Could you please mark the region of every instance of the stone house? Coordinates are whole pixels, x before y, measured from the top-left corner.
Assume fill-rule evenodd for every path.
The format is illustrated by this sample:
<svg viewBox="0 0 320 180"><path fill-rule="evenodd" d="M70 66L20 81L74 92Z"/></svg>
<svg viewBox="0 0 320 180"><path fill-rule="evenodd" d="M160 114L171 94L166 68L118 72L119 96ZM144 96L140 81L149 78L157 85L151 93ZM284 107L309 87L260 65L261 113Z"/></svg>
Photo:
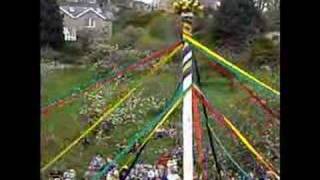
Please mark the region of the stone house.
<svg viewBox="0 0 320 180"><path fill-rule="evenodd" d="M112 35L112 22L114 18L112 12L105 9L103 10L99 4L94 0L69 0L66 2L60 4L60 11L63 16L63 25L64 27L63 32L65 41L76 41L79 34L82 30L88 31L91 35L97 36L106 35L109 39Z"/></svg>

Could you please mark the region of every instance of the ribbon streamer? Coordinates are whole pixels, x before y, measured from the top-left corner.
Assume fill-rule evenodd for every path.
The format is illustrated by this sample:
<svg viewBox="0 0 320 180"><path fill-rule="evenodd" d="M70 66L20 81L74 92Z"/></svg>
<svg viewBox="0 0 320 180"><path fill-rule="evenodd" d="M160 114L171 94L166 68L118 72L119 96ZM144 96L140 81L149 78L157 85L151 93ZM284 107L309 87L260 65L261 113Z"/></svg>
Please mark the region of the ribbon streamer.
<svg viewBox="0 0 320 180"><path fill-rule="evenodd" d="M222 149L224 153L228 158L239 170L245 177L249 177L249 174L241 168L241 166L234 160L230 154L223 145L222 143L216 134L211 126L210 125L208 126L211 132L211 133L215 139L220 148Z"/></svg>
<svg viewBox="0 0 320 180"><path fill-rule="evenodd" d="M195 40L190 36L189 35L184 33L184 39L186 40L196 47L203 51L215 60L220 64L220 63L226 67L230 68L232 71L253 82L260 87L262 87L270 92L279 96L280 94L280 92L274 89L262 82L257 79L256 78L245 71L236 66L224 58L206 47L199 42Z"/></svg>
<svg viewBox="0 0 320 180"><path fill-rule="evenodd" d="M80 89L77 94L73 96L73 94L63 98L64 99L59 99L52 103L42 108L42 113L48 113L49 109L56 107L58 104L58 102L64 101L64 103L61 107L66 104L74 101L75 99L79 97L86 91L92 91L95 89L97 89L103 85L103 84L110 83L116 79L117 77L122 76L126 73L130 72L151 61L162 56L163 55L167 53L169 53L176 49L180 44L181 46L181 42L177 42L165 49L155 52L148 56L142 59L138 62L129 66L123 70L117 73L113 77L106 79L99 80L81 90L81 88L77 88Z"/></svg>
<svg viewBox="0 0 320 180"><path fill-rule="evenodd" d="M97 121L91 126L78 138L73 142L66 148L54 158L46 165L40 170L43 171L44 171L64 155L73 147L83 138L91 131L97 127L97 125L101 123L105 118L108 115L112 112L124 101L130 96L132 95L133 91L135 91L140 85L141 87L141 81L137 86L130 91L129 92L124 98L120 99L116 105L109 110L100 117L98 121ZM164 63L163 63L160 61L158 65L157 67L156 65L156 70L152 71L152 68L151 71L148 73L152 74L157 70L159 69L161 65L170 60L170 57L174 55L175 52L181 48L181 45L179 45L172 50L174 51L165 58L163 59Z"/></svg>
<svg viewBox="0 0 320 180"><path fill-rule="evenodd" d="M148 134L148 136L147 136L142 144L143 145L152 137L156 130L157 129L164 123L169 116L177 107L181 102L184 94L181 90L179 90L180 94L178 97L173 97L174 102L171 102L169 107L154 119L155 120L150 121L150 124L145 127L141 132L139 132L132 137L129 143L129 145L116 156L114 162L118 163L117 162L122 159L124 155L126 155L139 140L142 137L146 135L144 134ZM97 180L100 179L103 175L107 173L109 169L109 165L108 165L93 178ZM150 133L150 129L152 129L151 131Z"/></svg>
<svg viewBox="0 0 320 180"><path fill-rule="evenodd" d="M224 121L225 125L231 129L232 131L241 141L248 149L250 152L254 154L258 161L259 161L268 169L278 178L279 178L279 176L274 169L273 165L263 158L257 151L249 142L240 132L230 121L213 107L208 101L205 97L203 93L194 85L193 87L199 97L204 97L201 99L207 108L210 112L211 117L217 120L218 119L222 119L220 120Z"/></svg>
<svg viewBox="0 0 320 180"><path fill-rule="evenodd" d="M132 89L121 99L111 108L106 111L95 123L86 130L75 140L63 150L48 163L42 168L41 167L41 172L43 172L47 169L58 160L74 147L75 145L79 143L81 139L82 139L86 136L94 129L110 114L118 107L127 99L132 95L135 90L136 92L137 87L136 87Z"/></svg>
<svg viewBox="0 0 320 180"><path fill-rule="evenodd" d="M247 93L250 96L257 101L258 105L266 111L267 113L276 118L279 120L280 119L279 114L278 114L275 112L264 102L267 102L260 97L252 90L248 87L243 84L242 85L239 81L238 85L240 86L240 89ZM208 62L209 66L215 69L216 70L225 77L227 78L231 81L233 81L234 77L231 73L228 72L224 69L220 65L213 62Z"/></svg>
<svg viewBox="0 0 320 180"><path fill-rule="evenodd" d="M193 118L193 125L194 127L196 147L198 152L198 162L199 166L203 171L204 153L203 155L202 144L203 138L201 120L200 113L198 105L199 101L198 96L192 91L192 98Z"/></svg>

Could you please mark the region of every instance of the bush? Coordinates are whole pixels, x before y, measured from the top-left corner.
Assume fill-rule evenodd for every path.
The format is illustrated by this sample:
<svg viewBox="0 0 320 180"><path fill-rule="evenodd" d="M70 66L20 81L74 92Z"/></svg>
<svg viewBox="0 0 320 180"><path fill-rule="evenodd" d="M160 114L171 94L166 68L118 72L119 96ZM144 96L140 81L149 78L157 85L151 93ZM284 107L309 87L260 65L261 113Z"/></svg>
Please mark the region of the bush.
<svg viewBox="0 0 320 180"><path fill-rule="evenodd" d="M93 37L92 32L91 32L87 30L81 30L80 32L79 30L77 37L78 35L78 40L77 42L81 48L83 52L84 51L88 51L90 48L90 46L93 42Z"/></svg>
<svg viewBox="0 0 320 180"><path fill-rule="evenodd" d="M50 54L54 53L54 59L52 60L57 60L58 62L65 63L69 64L78 63L78 59L79 61L81 54L82 56L81 46L80 48L79 44L72 42L68 43L67 43L58 51L60 52L52 52L48 54L49 50L47 53L47 56L51 56Z"/></svg>
<svg viewBox="0 0 320 180"><path fill-rule="evenodd" d="M139 13L135 15L137 16L131 16L127 23L134 26L139 27L144 27L148 25L152 19L161 15L160 12L153 12L149 13L146 14L144 13Z"/></svg>
<svg viewBox="0 0 320 180"><path fill-rule="evenodd" d="M221 6L219 7L218 11L215 12L215 16L213 30L214 40L221 45L225 45L232 48L235 47L235 48L242 47L243 43L246 41L249 36L258 33L263 30L264 26L264 20L261 15L257 9L254 5L254 0L226 0L221 2Z"/></svg>
<svg viewBox="0 0 320 180"><path fill-rule="evenodd" d="M280 59L279 49L271 40L264 38L259 38L253 42L250 56L249 61L249 67L252 68L261 68L261 67L266 65L272 68L277 67L275 66L279 65Z"/></svg>
<svg viewBox="0 0 320 180"><path fill-rule="evenodd" d="M152 37L160 39L164 41L166 40L175 39L176 35L175 28L173 28L175 25L174 19L172 17L164 15L160 15L153 18L148 26L149 31L150 29L150 34Z"/></svg>
<svg viewBox="0 0 320 180"><path fill-rule="evenodd" d="M49 62L57 60L61 57L61 53L49 47L42 47L40 51L41 59L44 62Z"/></svg>
<svg viewBox="0 0 320 180"><path fill-rule="evenodd" d="M140 49L141 50L149 50L153 51L158 50L164 47L168 43L166 43L162 40L155 38L154 38L149 35L146 35L142 37L136 42L136 48Z"/></svg>
<svg viewBox="0 0 320 180"><path fill-rule="evenodd" d="M48 46L46 47L42 47L40 51L41 59L42 62L51 62L53 61L63 63L72 64L76 63L80 63L80 58L83 54L81 45L78 43L72 42L68 42L70 43L66 43L59 51L57 51Z"/></svg>
<svg viewBox="0 0 320 180"><path fill-rule="evenodd" d="M133 26L129 25L131 26L126 27L123 31L118 33L114 35L111 41L112 43L120 45L119 46L119 48L123 48L134 47L136 42L140 37L145 36L143 35L147 32L142 28L137 28Z"/></svg>

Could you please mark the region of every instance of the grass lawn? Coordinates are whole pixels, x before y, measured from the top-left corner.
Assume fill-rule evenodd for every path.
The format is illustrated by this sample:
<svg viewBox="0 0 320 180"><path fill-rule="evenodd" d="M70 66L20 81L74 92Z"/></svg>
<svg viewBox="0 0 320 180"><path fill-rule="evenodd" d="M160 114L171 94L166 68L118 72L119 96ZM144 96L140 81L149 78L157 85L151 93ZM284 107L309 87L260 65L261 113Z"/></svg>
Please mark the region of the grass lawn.
<svg viewBox="0 0 320 180"><path fill-rule="evenodd" d="M42 149L42 166L51 159L69 143L80 135L80 132L85 129L79 120L79 110L82 105L81 98L61 108L58 107L47 116L42 119L41 134L42 139L41 143ZM147 122L157 114L149 113L135 123L126 123L115 127L110 133L110 139L106 139L98 143L95 143L85 148L81 145L76 145L74 148L55 164L52 167L64 169L70 167L74 168L79 176L82 176L90 160L96 153L100 153L106 156L114 156L117 151L116 144L127 140L147 123ZM236 106L240 101L246 97L239 89L230 89L228 80L213 72L208 69L201 69L201 73L203 85L203 90L206 94L209 100L216 106L219 111L225 113L229 118L234 116L229 110L229 106L233 105ZM44 94L43 101L45 102L49 99L66 93L72 89L72 87L89 80L93 77L93 72L86 70L68 70L67 72L59 71L52 73L44 85ZM177 71L167 71L158 73L153 76L144 76L134 77L134 81L140 78L144 81L143 92L143 97L156 96L170 98L177 84ZM151 141L146 148L141 157L145 162L152 163L158 158L161 152L157 150L165 148L170 149L176 145L176 140L168 138ZM105 93L105 98L112 102L116 100L115 95L117 96L117 89L113 93ZM236 125L246 124L248 127L248 122L241 118L235 120ZM234 147L232 139L229 137L224 141L228 147ZM220 138L226 132L215 127ZM132 87L132 83L124 83L124 88ZM180 123L181 118L173 118L176 123ZM243 130L243 125L239 127Z"/></svg>
<svg viewBox="0 0 320 180"><path fill-rule="evenodd" d="M55 100L60 97L66 96L71 94L72 89L79 86L83 84L89 83L91 79L93 79L95 73L87 68L82 69L80 68L71 68L73 69L68 69L56 70L52 72L49 74L47 79L43 82L42 87L42 104L46 104L53 100Z"/></svg>
<svg viewBox="0 0 320 180"><path fill-rule="evenodd" d="M41 144L42 148L42 166L50 160L73 140L79 136L81 131L85 129L79 120L79 111L82 104L80 99L64 106L55 108L49 115L42 118L41 132L42 138ZM78 145L73 149L62 159L56 163L55 167L63 168L68 167L73 167L81 174L83 174L92 156L98 152L99 152L107 156L112 155L116 150L115 144L122 142L123 140L131 136L144 125L146 121L152 118L151 116L144 119L142 119L135 124L129 123L119 126L112 130L110 139L107 139L103 142L89 146L85 149L83 149L82 145ZM161 96L167 95L169 97L175 88L176 83L173 75L166 73L156 74L153 76L143 76L142 80L145 84L143 91L144 96L156 95ZM66 73L59 71L54 73L54 77L50 77L45 85L52 86L51 79L59 80L58 76L64 76L68 74L68 79L74 79L78 77L72 77L78 74L78 73ZM111 94L115 95L118 93L106 93L104 97L112 102L117 98L109 97ZM62 94L67 91L59 86L61 88L54 90ZM53 93L49 88L45 87L43 91L50 91L47 93ZM87 77L83 77L84 80L88 78L93 74L86 73ZM127 88L132 87L132 82L131 85L124 83ZM52 81L53 84L57 84L57 82ZM71 89L72 89L72 86L67 86ZM167 92L163 94L158 92ZM167 82L162 84L161 81ZM136 80L140 77L137 77Z"/></svg>

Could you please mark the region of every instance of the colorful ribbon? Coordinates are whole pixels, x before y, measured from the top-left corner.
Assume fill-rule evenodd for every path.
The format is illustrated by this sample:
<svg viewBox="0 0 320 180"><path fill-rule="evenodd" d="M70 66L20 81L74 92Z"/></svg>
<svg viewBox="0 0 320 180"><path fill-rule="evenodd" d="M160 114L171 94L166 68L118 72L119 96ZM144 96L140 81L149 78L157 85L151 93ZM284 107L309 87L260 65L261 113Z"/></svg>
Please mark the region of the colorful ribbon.
<svg viewBox="0 0 320 180"><path fill-rule="evenodd" d="M138 87L134 87L122 98L111 108L106 111L95 123L86 130L75 140L70 144L56 156L51 160L42 168L41 169L42 172L46 170L47 169L58 160L74 147L75 145L79 143L81 139L82 139L86 136L94 129L110 114L118 107L127 99L129 98Z"/></svg>
<svg viewBox="0 0 320 180"><path fill-rule="evenodd" d="M76 98L81 96L85 91L92 91L95 89L97 89L103 85L103 84L110 83L116 79L117 77L122 76L126 73L127 73L136 69L155 59L160 57L165 54L169 53L176 49L180 44L181 46L181 42L177 42L165 49L152 53L152 54L129 66L112 77L107 79L100 79L92 84L92 83L87 87L82 88L84 89L78 88L77 93L77 95L70 95L61 99L56 100L52 103L42 108L42 113L48 113L49 109L53 108L57 106L59 102L63 101L64 103L62 106L68 103L73 102Z"/></svg>
<svg viewBox="0 0 320 180"><path fill-rule="evenodd" d="M240 88L254 99L255 99L260 107L264 109L267 113L276 118L279 120L280 119L279 114L278 114L275 112L264 102L267 102L260 97L252 90L248 87L243 84L239 83ZM208 62L209 66L215 69L216 70L225 77L229 79L231 81L233 80L234 76L221 67L220 65L213 62Z"/></svg>
<svg viewBox="0 0 320 180"><path fill-rule="evenodd" d="M105 113L91 126L73 142L66 148L54 158L46 165L40 170L43 171L44 171L60 158L64 155L73 147L83 138L91 131L97 127L97 125L101 123L105 117L115 110L120 104L130 96L132 95L133 91L135 91L140 85L141 87L141 81L136 87L129 91L129 93L123 98L118 101L118 103ZM152 74L162 66L160 65L163 65L170 60L171 56L173 56L175 52L181 48L181 44L179 45L172 50L174 51L162 60L165 62L161 62L161 60L157 66L156 65L156 70L150 69L152 70L148 73Z"/></svg>
<svg viewBox="0 0 320 180"><path fill-rule="evenodd" d="M139 140L147 134L149 135L143 140L142 145L146 143L152 136L155 132L166 120L169 116L177 107L181 102L184 94L181 89L180 87L178 91L177 91L169 104L162 113L157 116L147 124L147 126L130 138L129 142L127 147L118 154L116 156L114 160L115 163L119 162L132 148L135 144L139 142ZM97 175L93 178L97 180L99 179L105 174L108 172L110 166L108 164L103 170L96 174Z"/></svg>
<svg viewBox="0 0 320 180"><path fill-rule="evenodd" d="M256 156L257 160L261 162L265 167L275 174L278 179L279 176L274 169L273 165L263 158L257 151L249 142L240 132L228 119L214 108L205 97L203 93L194 85L193 87L197 94L199 96L204 97L201 99L207 108L210 112L211 117L217 120L220 119L220 121L224 121L225 125L231 129L232 131L241 141L248 149L248 150Z"/></svg>
<svg viewBox="0 0 320 180"><path fill-rule="evenodd" d="M280 92L274 89L262 82L257 79L256 78L245 71L241 69L235 65L228 61L224 58L206 47L199 42L195 40L190 36L188 34L184 33L184 39L188 41L190 43L204 52L219 63L220 64L242 77L244 78L242 79L248 80L252 82L260 87L267 90L272 93L279 96L280 94Z"/></svg>
<svg viewBox="0 0 320 180"><path fill-rule="evenodd" d="M245 177L249 177L249 174L241 168L241 166L234 160L230 154L223 145L222 143L216 134L211 126L209 126L210 130L212 134L219 146L223 151L224 153L228 158L239 170Z"/></svg>
<svg viewBox="0 0 320 180"><path fill-rule="evenodd" d="M199 108L198 106L199 102L198 96L192 91L192 97L193 119L193 125L195 136L196 147L198 152L198 161L199 167L200 167L202 171L203 169L204 156L202 148L203 136L202 129L201 118Z"/></svg>

